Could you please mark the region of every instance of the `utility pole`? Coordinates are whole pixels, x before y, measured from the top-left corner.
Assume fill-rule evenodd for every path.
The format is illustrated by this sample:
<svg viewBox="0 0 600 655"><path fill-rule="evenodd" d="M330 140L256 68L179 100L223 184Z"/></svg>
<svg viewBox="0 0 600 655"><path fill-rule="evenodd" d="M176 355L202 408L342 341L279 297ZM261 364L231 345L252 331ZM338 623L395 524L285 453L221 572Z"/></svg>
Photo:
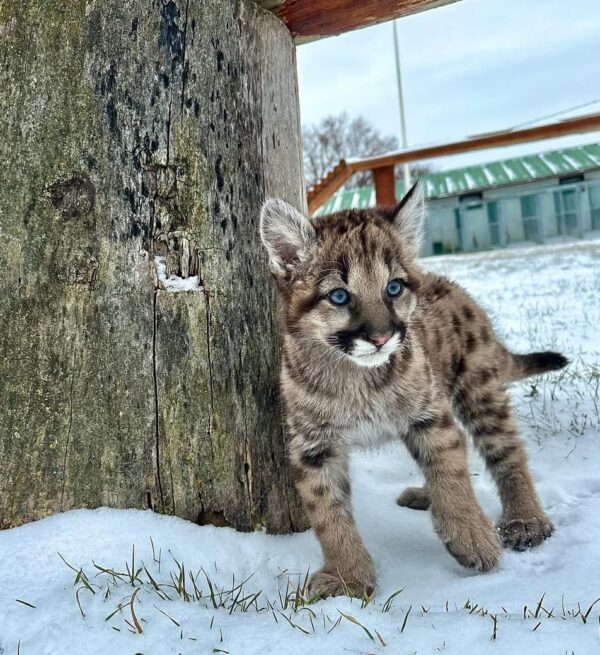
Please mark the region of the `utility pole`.
<svg viewBox="0 0 600 655"><path fill-rule="evenodd" d="M402 88L402 84L398 38L396 20L392 21L396 72L398 96L401 133L401 144L403 149L406 149L408 145L407 140L406 126L404 105ZM410 175L410 170L409 163L403 163L403 177L405 194L408 190L411 182Z"/></svg>

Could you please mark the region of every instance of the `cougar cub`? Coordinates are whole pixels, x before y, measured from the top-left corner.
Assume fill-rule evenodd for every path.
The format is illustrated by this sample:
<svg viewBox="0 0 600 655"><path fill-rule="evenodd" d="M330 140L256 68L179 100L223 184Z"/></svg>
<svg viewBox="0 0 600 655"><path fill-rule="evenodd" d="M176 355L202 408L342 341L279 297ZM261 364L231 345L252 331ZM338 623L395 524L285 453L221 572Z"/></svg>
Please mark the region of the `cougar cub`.
<svg viewBox="0 0 600 655"><path fill-rule="evenodd" d="M529 472L525 451L519 438L505 386L508 382L565 366L568 360L554 352L513 355L496 337L488 316L460 286L444 278L421 270L416 261L424 215L424 199L419 185L415 185L395 208L344 211L311 220L281 200L266 200L261 213L261 234L278 287L283 318L284 340L281 382L289 440L289 452L298 490L324 554L324 565L310 580L310 593L320 595L372 593L375 582L374 564L362 541L352 517L348 457L351 447L401 439L425 476L425 488L408 488L398 497L398 504L417 509L430 509L434 527L450 554L463 566L486 572L499 564L502 544L519 550L538 545L552 533L553 526L541 507ZM469 477L465 434L461 426L470 432L497 485L503 509L501 522L495 528L478 504Z"/></svg>

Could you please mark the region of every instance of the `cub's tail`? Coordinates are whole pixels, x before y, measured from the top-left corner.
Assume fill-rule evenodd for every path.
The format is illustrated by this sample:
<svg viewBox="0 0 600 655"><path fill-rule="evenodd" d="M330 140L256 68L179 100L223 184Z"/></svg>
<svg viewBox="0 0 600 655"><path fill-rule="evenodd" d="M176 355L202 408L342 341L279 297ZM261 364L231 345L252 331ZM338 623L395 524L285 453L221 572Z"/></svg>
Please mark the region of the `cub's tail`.
<svg viewBox="0 0 600 655"><path fill-rule="evenodd" d="M520 354L509 353L510 357L510 362L507 381L517 381L531 376L562 369L569 363L568 359L563 355L559 353L550 351L536 352L522 355Z"/></svg>

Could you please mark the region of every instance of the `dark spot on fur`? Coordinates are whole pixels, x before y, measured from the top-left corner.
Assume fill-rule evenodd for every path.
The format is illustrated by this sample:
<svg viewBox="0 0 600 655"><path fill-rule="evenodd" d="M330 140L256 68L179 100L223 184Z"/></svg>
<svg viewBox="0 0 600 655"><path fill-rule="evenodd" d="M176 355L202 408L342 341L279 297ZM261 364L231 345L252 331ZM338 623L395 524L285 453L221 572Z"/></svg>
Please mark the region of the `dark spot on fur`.
<svg viewBox="0 0 600 655"><path fill-rule="evenodd" d="M404 441L407 448L413 458L416 462L421 464L425 462L422 461L422 453L418 447L418 443L409 435Z"/></svg>
<svg viewBox="0 0 600 655"><path fill-rule="evenodd" d="M473 402L475 403L480 411L486 411L489 407L494 401L494 394L487 392Z"/></svg>
<svg viewBox="0 0 600 655"><path fill-rule="evenodd" d="M323 446L316 449L312 449L303 453L301 459L302 462L305 466L313 468L320 468L324 463L328 459L333 455L332 451L328 446Z"/></svg>
<svg viewBox="0 0 600 655"><path fill-rule="evenodd" d="M425 433L430 430L436 426L438 422L438 416L433 416L417 420L412 423L409 429L409 433L415 435L419 435Z"/></svg>
<svg viewBox="0 0 600 655"><path fill-rule="evenodd" d="M510 414L509 408L505 405L499 407L489 406L485 409L482 408L485 417L492 419L500 423L505 421L509 418Z"/></svg>
<svg viewBox="0 0 600 655"><path fill-rule="evenodd" d="M450 451L457 450L462 448L462 442L458 437L448 442L443 443L441 446L440 451Z"/></svg>
<svg viewBox="0 0 600 655"><path fill-rule="evenodd" d="M314 512L316 508L316 504L312 501L305 500L304 502L304 506L308 512Z"/></svg>
<svg viewBox="0 0 600 655"><path fill-rule="evenodd" d="M493 422L488 422L476 425L471 427L471 431L474 437L493 436L502 433L502 426L497 424Z"/></svg>
<svg viewBox="0 0 600 655"><path fill-rule="evenodd" d="M311 488L314 495L320 497L324 496L327 490L325 486L321 484L318 484Z"/></svg>
<svg viewBox="0 0 600 655"><path fill-rule="evenodd" d="M449 413L445 413L440 419L439 421L439 425L440 429L446 430L455 425L454 419L452 417Z"/></svg>
<svg viewBox="0 0 600 655"><path fill-rule="evenodd" d="M490 369L480 369L473 372L472 377L472 384L475 386L482 386L488 383L494 376Z"/></svg>
<svg viewBox="0 0 600 655"><path fill-rule="evenodd" d="M466 336L465 343L466 352L469 353L473 352L473 351L476 347L477 341L473 333L469 332L468 332Z"/></svg>
<svg viewBox="0 0 600 655"><path fill-rule="evenodd" d="M343 478L340 482L340 490L345 496L349 496L351 492L351 487L350 482L348 478Z"/></svg>
<svg viewBox="0 0 600 655"><path fill-rule="evenodd" d="M450 292L449 283L442 278L440 278L431 285L430 290L430 301L433 302L437 301L447 296Z"/></svg>
<svg viewBox="0 0 600 655"><path fill-rule="evenodd" d="M462 325L459 316L455 313L453 313L452 318L452 322L453 328L456 333L460 333Z"/></svg>
<svg viewBox="0 0 600 655"><path fill-rule="evenodd" d="M464 358L457 354L452 355L451 365L452 373L455 381L465 372L466 366Z"/></svg>
<svg viewBox="0 0 600 655"><path fill-rule="evenodd" d="M518 445L514 444L514 445L507 446L499 450L489 454L485 454L486 464L490 467L494 467L496 466L505 460L519 449Z"/></svg>
<svg viewBox="0 0 600 655"><path fill-rule="evenodd" d="M402 354L401 352L403 362L405 366L409 364L413 359L414 357L414 353L411 345L408 342L408 344L404 349L403 347Z"/></svg>
<svg viewBox="0 0 600 655"><path fill-rule="evenodd" d="M343 352L348 353L352 352L353 346L353 342L356 335L354 332L341 331L335 334L336 344Z"/></svg>
<svg viewBox="0 0 600 655"><path fill-rule="evenodd" d="M474 320L475 316L475 315L473 311L469 306L465 305L463 308L463 314L464 318L468 321L470 321Z"/></svg>

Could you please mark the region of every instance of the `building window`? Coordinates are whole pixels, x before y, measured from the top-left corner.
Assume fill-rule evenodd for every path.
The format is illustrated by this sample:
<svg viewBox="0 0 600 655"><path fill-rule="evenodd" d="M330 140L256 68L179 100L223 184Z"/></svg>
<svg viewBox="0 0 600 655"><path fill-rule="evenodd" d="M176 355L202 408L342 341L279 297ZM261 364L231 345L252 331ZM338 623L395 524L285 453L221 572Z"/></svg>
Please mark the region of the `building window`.
<svg viewBox="0 0 600 655"><path fill-rule="evenodd" d="M458 239L458 251L464 251L463 234L462 224L462 220L460 208L454 208L455 220L455 224L456 232Z"/></svg>
<svg viewBox="0 0 600 655"><path fill-rule="evenodd" d="M541 242L541 237L540 233L537 206L537 195L533 194L520 197L521 215L523 224L524 238L527 241Z"/></svg>
<svg viewBox="0 0 600 655"><path fill-rule="evenodd" d="M562 235L581 237L582 235L579 223L579 200L578 189L574 188L568 188L566 189L554 192L554 200L555 210L558 221L558 233Z"/></svg>
<svg viewBox="0 0 600 655"><path fill-rule="evenodd" d="M493 201L487 203L487 216L490 235L490 243L492 247L497 247L502 245L500 222L499 202Z"/></svg>
<svg viewBox="0 0 600 655"><path fill-rule="evenodd" d="M600 230L600 185L596 186L589 186L589 200L591 216L591 226L592 230Z"/></svg>

